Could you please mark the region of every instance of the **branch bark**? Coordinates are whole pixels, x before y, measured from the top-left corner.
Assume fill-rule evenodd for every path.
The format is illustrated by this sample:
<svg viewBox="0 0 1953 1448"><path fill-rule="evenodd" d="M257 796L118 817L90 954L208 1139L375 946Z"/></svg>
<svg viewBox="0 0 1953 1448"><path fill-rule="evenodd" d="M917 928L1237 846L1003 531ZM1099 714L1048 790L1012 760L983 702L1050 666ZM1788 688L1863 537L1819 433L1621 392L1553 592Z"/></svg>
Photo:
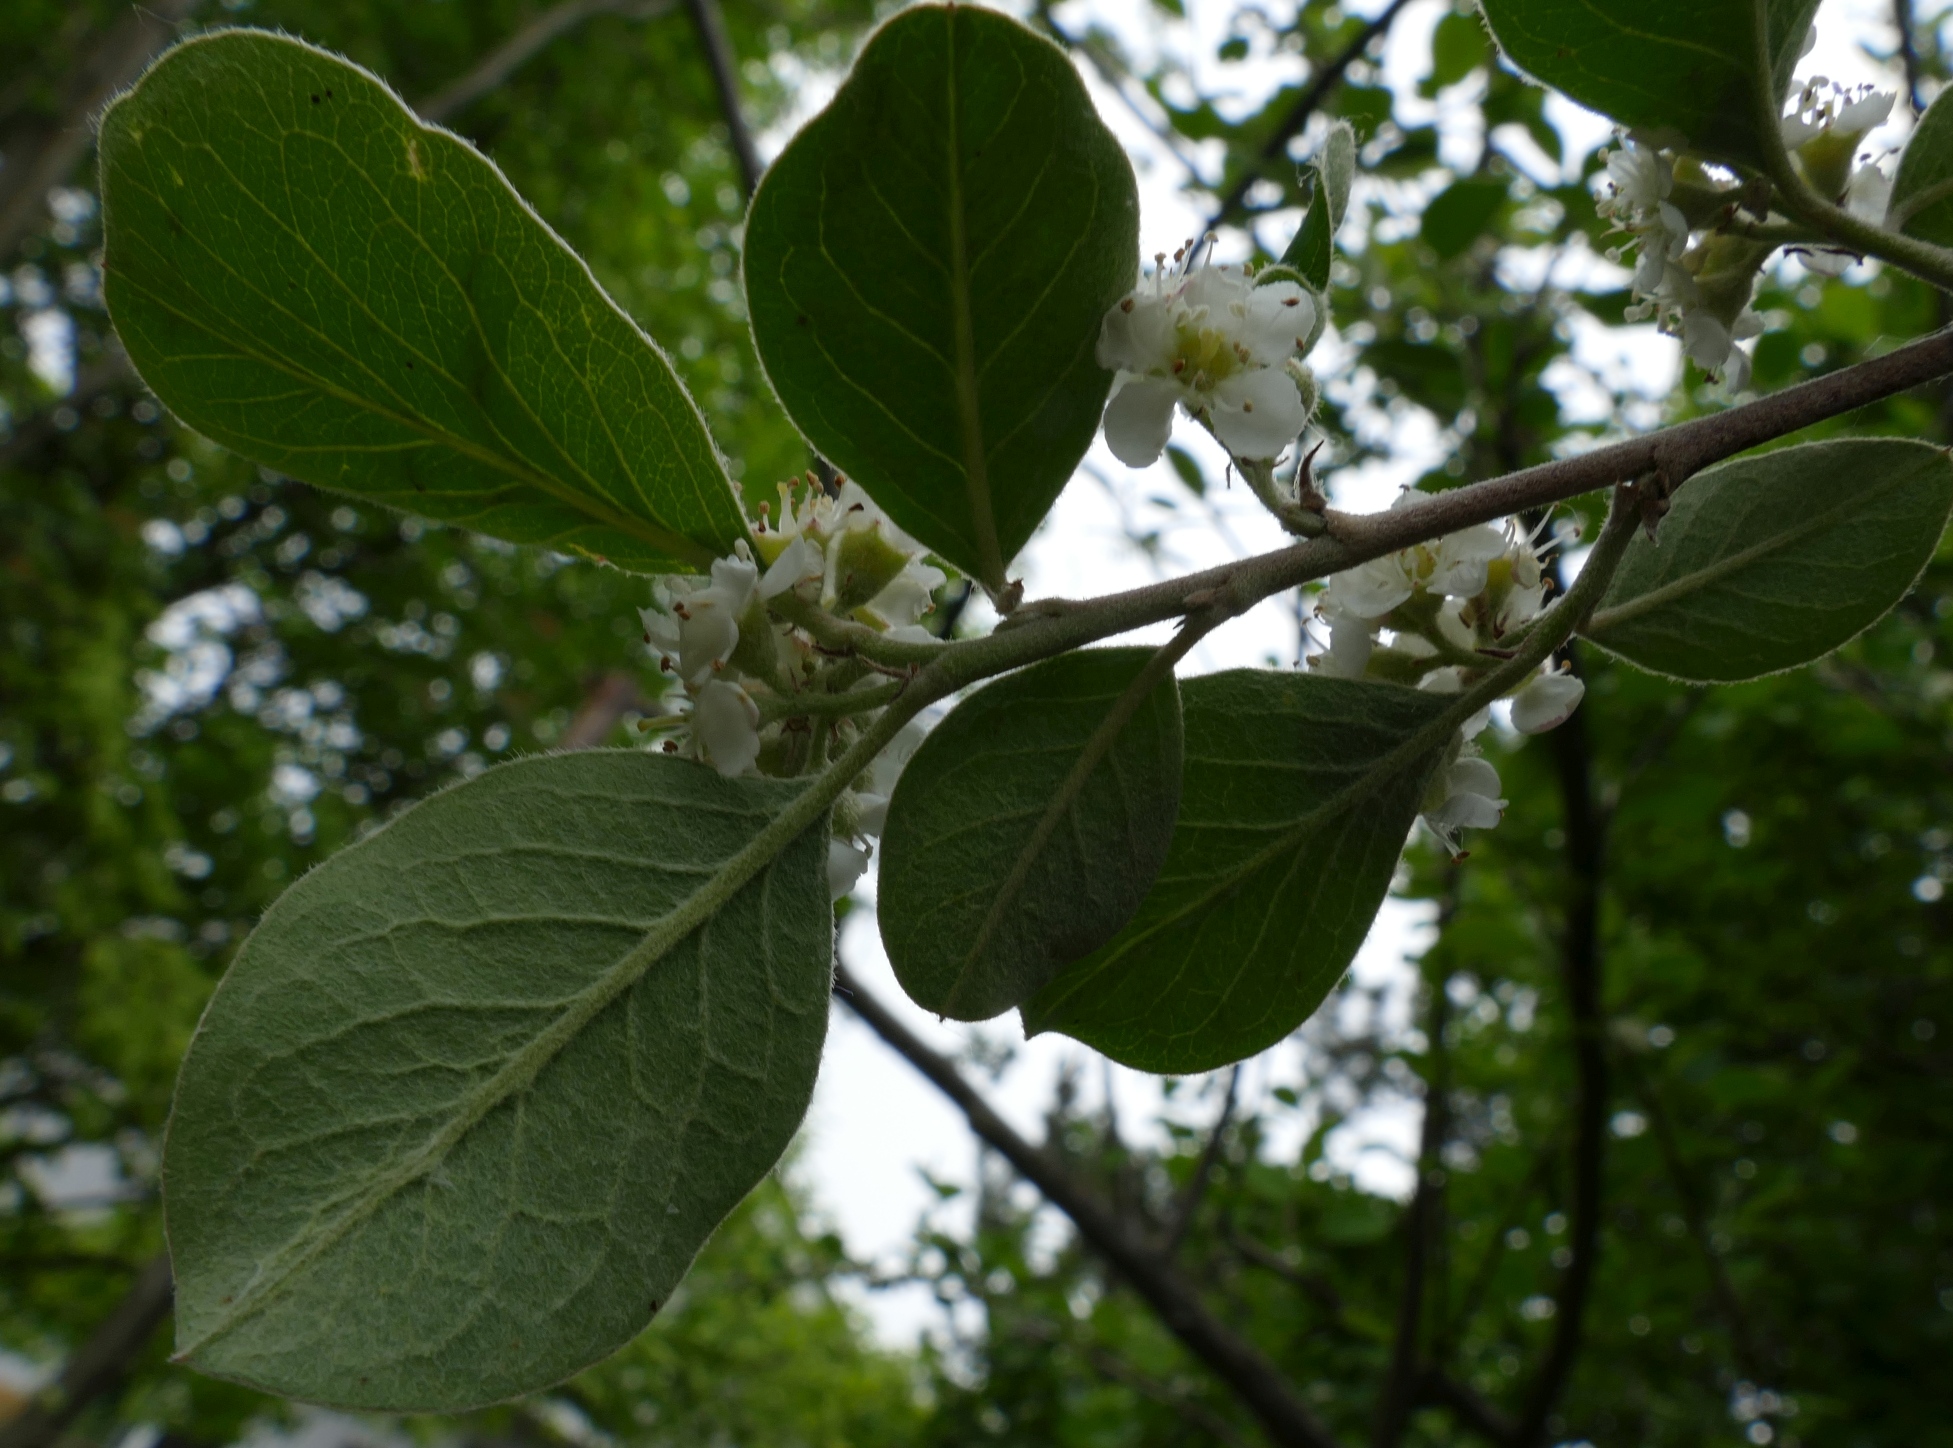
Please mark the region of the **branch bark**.
<svg viewBox="0 0 1953 1448"><path fill-rule="evenodd" d="M47 193L69 177L93 143L95 117L115 94L135 81L153 56L173 39L180 24L196 9L200 0L151 0L148 4L134 5L72 71L64 86L61 113L53 123L10 135L5 148L6 164L0 171L0 258L7 257L44 215Z"/></svg>
<svg viewBox="0 0 1953 1448"><path fill-rule="evenodd" d="M1275 1443L1303 1448L1332 1448L1336 1441L1327 1428L1298 1397L1281 1371L1208 1309L1193 1286L1150 1249L1141 1230L1112 1211L1047 1152L1021 1137L963 1078L954 1064L927 1046L859 985L843 965L836 970L836 994L853 1012L955 1104L978 1137L1000 1153L1074 1223L1083 1239L1127 1280L1180 1342L1227 1384Z"/></svg>
<svg viewBox="0 0 1953 1448"><path fill-rule="evenodd" d="M1543 1442L1549 1418L1562 1397L1580 1348L1583 1320L1598 1254L1602 1201L1608 1082L1602 1019L1602 959L1599 924L1605 831L1594 800L1586 711L1578 711L1551 736L1562 802L1568 880L1561 971L1571 1021L1576 1079L1571 1220L1568 1246L1573 1255L1557 1291L1553 1334L1516 1429L1513 1441L1522 1448Z"/></svg>
<svg viewBox="0 0 1953 1448"><path fill-rule="evenodd" d="M1191 1226L1209 1186L1224 1143L1225 1134L1235 1108L1242 1066L1238 1062L1230 1071L1223 1106L1212 1128L1194 1174L1176 1206L1173 1218L1161 1250L1163 1256L1170 1258L1176 1255Z"/></svg>
<svg viewBox="0 0 1953 1448"><path fill-rule="evenodd" d="M1406 1429L1416 1396L1427 1265L1442 1179L1440 1156L1447 1130L1448 1074L1444 1038L1448 1024L1449 998L1443 980L1432 982L1427 1036L1432 1054L1432 1075L1427 1087L1418 1161L1418 1179L1405 1223L1406 1247L1404 1273L1390 1363L1379 1391L1372 1435L1373 1448L1396 1448Z"/></svg>
<svg viewBox="0 0 1953 1448"><path fill-rule="evenodd" d="M565 0L532 18L501 44L482 57L474 67L414 107L422 119L430 123L441 124L507 80L510 75L557 38L591 18L612 13L643 21L661 16L675 8L676 0Z"/></svg>
<svg viewBox="0 0 1953 1448"><path fill-rule="evenodd" d="M756 189L764 169L738 94L736 60L717 0L685 0L710 68L746 195L750 198Z"/></svg>
<svg viewBox="0 0 1953 1448"><path fill-rule="evenodd" d="M52 1448L69 1424L92 1402L119 1385L154 1332L171 1311L173 1290L169 1260L165 1252L149 1262L116 1308L81 1348L73 1352L55 1384L36 1396L18 1416L0 1426L0 1448Z"/></svg>
<svg viewBox="0 0 1953 1448"><path fill-rule="evenodd" d="M1672 490L1705 466L1953 372L1953 329L1946 329L1872 359L1713 415L1459 488L1380 513L1356 515L1330 510L1327 535L1197 573L1085 602L1055 599L1023 603L995 638L1036 630L1057 652L1187 613L1189 599L1231 592L1245 604L1446 533L1566 500L1654 473L1664 477ZM833 643L854 642L857 634L845 628L834 632Z"/></svg>

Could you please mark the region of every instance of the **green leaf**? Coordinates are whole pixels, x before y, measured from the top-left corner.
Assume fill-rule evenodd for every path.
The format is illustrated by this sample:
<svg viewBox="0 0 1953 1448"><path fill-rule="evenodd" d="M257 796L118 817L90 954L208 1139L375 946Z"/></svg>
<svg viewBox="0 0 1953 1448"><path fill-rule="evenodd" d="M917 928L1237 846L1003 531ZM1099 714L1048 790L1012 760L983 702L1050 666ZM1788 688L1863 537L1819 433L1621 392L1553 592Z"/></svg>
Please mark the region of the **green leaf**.
<svg viewBox="0 0 1953 1448"><path fill-rule="evenodd" d="M1953 92L1942 91L1922 116L1907 143L1896 170L1886 218L1886 225L1940 246L1953 247Z"/></svg>
<svg viewBox="0 0 1953 1448"><path fill-rule="evenodd" d="M1429 79L1431 93L1463 80L1488 60L1488 47L1483 25L1475 11L1453 11L1442 18L1434 29L1432 38L1433 68Z"/></svg>
<svg viewBox="0 0 1953 1448"><path fill-rule="evenodd" d="M1197 496L1205 497L1205 478L1199 464L1190 453L1177 445L1169 444L1166 450L1168 460L1182 483Z"/></svg>
<svg viewBox="0 0 1953 1448"><path fill-rule="evenodd" d="M226 30L176 46L104 118L101 134L107 299L116 327L144 381L189 425L253 460L312 483L499 537L584 554L648 573L702 567L746 533L723 463L696 408L661 351L605 296L583 263L517 196L495 166L460 138L420 123L389 89L362 69L286 36Z"/></svg>
<svg viewBox="0 0 1953 1448"><path fill-rule="evenodd" d="M1945 450L1916 441L1881 438L1816 442L1722 464L1696 476L1679 491L1654 543L1636 538L1584 633L1641 668L1694 682L1737 682L1809 663L1848 641L1884 615L1908 592L1933 554L1953 505L1953 467Z"/></svg>
<svg viewBox="0 0 1953 1448"><path fill-rule="evenodd" d="M1503 180L1467 178L1454 183L1431 200L1421 218L1421 235L1441 260L1449 260L1461 254L1481 235L1485 233L1507 196L1506 184Z"/></svg>
<svg viewBox="0 0 1953 1448"><path fill-rule="evenodd" d="M1045 515L1094 437L1111 380L1094 355L1103 315L1132 287L1138 258L1137 193L1131 167L1062 51L1013 20L976 6L914 5L876 31L832 103L793 140L767 173L752 204L745 240L745 283L756 343L771 381L790 415L819 451L860 482L902 527L971 576L1001 587L1006 566Z"/></svg>
<svg viewBox="0 0 1953 1448"><path fill-rule="evenodd" d="M1148 648L1106 648L1063 654L984 687L962 702L931 734L906 767L890 802L879 885L882 937L899 980L918 1005L956 1019L981 1020L1012 1008L1046 985L1060 969L1102 945L1131 919L1168 852L1181 785L1181 716L1177 689L1170 675L1139 697L1128 697L1156 652Z"/></svg>
<svg viewBox="0 0 1953 1448"><path fill-rule="evenodd" d="M1759 133L1766 113L1774 121L1807 35L1818 0L1583 0L1479 0L1499 47L1516 66L1584 105L1657 140L1673 139L1706 156L1758 166L1776 139ZM1768 57L1769 75L1759 75L1758 54ZM1758 15L1768 28L1759 40Z"/></svg>
<svg viewBox="0 0 1953 1448"><path fill-rule="evenodd" d="M1280 261L1298 271L1319 294L1327 292L1331 273L1334 237L1346 216L1355 173L1356 151L1354 131L1347 121L1338 120L1329 127L1312 166L1316 180L1316 194L1300 229Z"/></svg>
<svg viewBox="0 0 1953 1448"><path fill-rule="evenodd" d="M663 1304L716 1224L779 1159L809 1102L825 1032L832 955L824 825L806 829L776 854L759 836L803 790L785 782L723 779L703 766L634 751L589 752L522 759L435 796L303 878L268 911L215 994L182 1069L164 1157L165 1211L176 1280L178 1357L199 1370L287 1396L361 1409L454 1411L545 1388L603 1357L636 1335Z"/></svg>
<svg viewBox="0 0 1953 1448"><path fill-rule="evenodd" d="M1240 670L1184 681L1185 769L1178 821L1166 862L1132 922L1107 946L1067 970L1021 1009L1027 1032L1061 1031L1136 1069L1175 1074L1208 1070L1257 1053L1291 1032L1317 1008L1353 958L1385 894L1441 745L1420 765L1370 789L1356 788L1367 769L1445 711L1448 699L1383 683L1337 680L1299 673Z"/></svg>

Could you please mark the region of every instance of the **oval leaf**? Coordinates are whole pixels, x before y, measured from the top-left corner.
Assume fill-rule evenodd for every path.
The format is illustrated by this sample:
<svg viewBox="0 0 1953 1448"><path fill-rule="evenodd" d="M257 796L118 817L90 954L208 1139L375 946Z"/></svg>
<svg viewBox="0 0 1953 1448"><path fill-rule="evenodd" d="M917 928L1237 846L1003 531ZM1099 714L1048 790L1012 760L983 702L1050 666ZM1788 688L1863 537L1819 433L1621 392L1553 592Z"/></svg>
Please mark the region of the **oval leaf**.
<svg viewBox="0 0 1953 1448"><path fill-rule="evenodd" d="M1091 443L1112 378L1094 359L1103 314L1133 286L1138 254L1136 186L1130 165L1062 52L1015 21L975 6L915 5L874 34L833 102L792 141L763 179L747 221L744 279L757 347L786 410L821 453L861 482L897 523L965 571L996 587Z"/></svg>
<svg viewBox="0 0 1953 1448"><path fill-rule="evenodd" d="M787 783L723 780L708 768L628 750L523 759L432 798L299 881L267 913L218 989L183 1065L163 1160L166 1220L176 1280L178 1358L203 1371L292 1397L355 1408L454 1411L541 1389L609 1354L645 1327L719 1221L776 1162L806 1111L824 1039L832 957L824 827L810 828L713 911L715 878L801 790Z"/></svg>
<svg viewBox="0 0 1953 1448"><path fill-rule="evenodd" d="M1760 116L1778 114L1818 0L1583 0L1479 0L1499 47L1516 66L1584 105L1659 140L1673 138L1708 156L1759 166L1774 138L1759 137ZM1762 48L1769 58L1770 74L1757 75L1759 14L1768 28Z"/></svg>
<svg viewBox="0 0 1953 1448"><path fill-rule="evenodd" d="M1693 682L1737 682L1809 663L1854 638L1907 594L1934 552L1953 504L1953 464L1943 449L1904 439L1853 439L1807 444L1719 465L1698 475L1679 491L1655 543L1636 537L1584 634L1644 669Z"/></svg>
<svg viewBox="0 0 1953 1448"><path fill-rule="evenodd" d="M960 1020L988 1019L1028 999L1063 967L1103 944L1130 920L1166 855L1178 803L1181 778L1181 720L1177 687L1170 676L1142 694L1134 693L1155 650L1117 647L1064 654L989 685L967 698L933 731L905 769L890 803L878 890L880 929L896 974L912 999L929 1010Z"/></svg>
<svg viewBox="0 0 1953 1448"><path fill-rule="evenodd" d="M1885 224L1940 246L1953 247L1953 92L1943 91L1927 109L1909 138L1895 173Z"/></svg>
<svg viewBox="0 0 1953 1448"><path fill-rule="evenodd" d="M584 554L644 572L699 569L746 533L724 466L693 403L662 353L603 293L586 267L516 194L493 164L457 136L422 124L384 84L356 66L293 39L250 30L199 36L171 50L105 116L101 131L106 297L119 334L144 381L188 424L251 459L314 484L499 537Z"/></svg>
<svg viewBox="0 0 1953 1448"><path fill-rule="evenodd" d="M1071 967L1021 1009L1027 1032L1061 1031L1136 1069L1175 1074L1209 1070L1257 1053L1290 1033L1317 1008L1354 956L1386 892L1439 748L1420 765L1366 791L1357 786L1367 769L1444 711L1450 699L1398 686L1260 670L1239 670L1184 681L1185 768L1179 817L1166 862L1132 922L1108 945Z"/></svg>

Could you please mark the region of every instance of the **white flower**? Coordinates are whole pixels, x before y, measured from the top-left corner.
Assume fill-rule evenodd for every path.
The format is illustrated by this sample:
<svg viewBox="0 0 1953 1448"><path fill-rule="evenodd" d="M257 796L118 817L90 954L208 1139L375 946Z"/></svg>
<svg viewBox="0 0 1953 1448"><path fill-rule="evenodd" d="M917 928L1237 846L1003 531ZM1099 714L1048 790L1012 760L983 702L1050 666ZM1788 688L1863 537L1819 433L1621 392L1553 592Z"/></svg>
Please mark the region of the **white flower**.
<svg viewBox="0 0 1953 1448"><path fill-rule="evenodd" d="M1847 184L1844 198L1846 209L1856 216L1874 223L1882 223L1888 211L1893 183L1875 163L1864 163L1854 170Z"/></svg>
<svg viewBox="0 0 1953 1448"><path fill-rule="evenodd" d="M755 563L736 554L713 562L710 583L702 586L694 579L676 578L663 581L657 591L661 609L640 611L647 642L661 653L687 686L698 687L722 668L739 643L739 620L753 600L759 575Z"/></svg>
<svg viewBox="0 0 1953 1448"><path fill-rule="evenodd" d="M1552 730L1570 718L1584 696L1584 682L1569 673L1546 673L1533 677L1512 699L1512 722L1515 729L1524 734L1537 734Z"/></svg>
<svg viewBox="0 0 1953 1448"><path fill-rule="evenodd" d="M916 625L922 617L934 609L934 592L946 582L947 576L943 571L918 559L912 559L899 574L865 605L891 630Z"/></svg>
<svg viewBox="0 0 1953 1448"><path fill-rule="evenodd" d="M1306 345L1316 323L1315 301L1306 289L1288 280L1257 286L1244 268L1197 266L1186 272L1155 272L1106 313L1097 346L1098 363L1119 373L1103 422L1108 447L1129 467L1146 467L1159 458L1170 435L1175 405L1207 419L1221 443L1237 458L1273 459L1300 434L1308 419L1308 406L1283 366Z"/></svg>
<svg viewBox="0 0 1953 1448"><path fill-rule="evenodd" d="M820 579L824 570L824 558L821 549L806 537L795 535L774 559L760 580L758 590L761 598L770 600L810 580Z"/></svg>
<svg viewBox="0 0 1953 1448"><path fill-rule="evenodd" d="M1458 833L1464 829L1490 829L1499 824L1508 801L1500 796L1501 783L1495 768L1466 743L1455 760L1441 769L1427 791L1423 821L1455 857L1459 854Z"/></svg>
<svg viewBox="0 0 1953 1448"><path fill-rule="evenodd" d="M722 775L729 778L745 773L756 761L760 750L758 706L741 686L722 679L710 679L699 690L692 712L693 737L708 762Z"/></svg>
<svg viewBox="0 0 1953 1448"><path fill-rule="evenodd" d="M865 869L869 856L868 849L837 838L830 840L827 861L827 875L831 900L837 901L848 894Z"/></svg>

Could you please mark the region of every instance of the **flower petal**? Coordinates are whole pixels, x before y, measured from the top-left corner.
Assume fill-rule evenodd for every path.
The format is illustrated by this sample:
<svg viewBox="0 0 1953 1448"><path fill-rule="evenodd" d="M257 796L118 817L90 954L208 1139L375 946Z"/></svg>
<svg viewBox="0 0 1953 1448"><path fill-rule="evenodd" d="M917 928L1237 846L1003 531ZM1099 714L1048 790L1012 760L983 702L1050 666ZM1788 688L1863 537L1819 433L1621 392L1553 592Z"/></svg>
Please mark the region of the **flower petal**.
<svg viewBox="0 0 1953 1448"><path fill-rule="evenodd" d="M1584 682L1568 672L1537 675L1512 698L1512 722L1515 729L1524 734L1536 734L1546 732L1564 723L1577 708L1584 694Z"/></svg>
<svg viewBox="0 0 1953 1448"><path fill-rule="evenodd" d="M1110 309L1103 320L1095 354L1101 367L1143 374L1164 371L1171 366L1174 342L1174 326L1170 305L1151 288L1144 285Z"/></svg>
<svg viewBox="0 0 1953 1448"><path fill-rule="evenodd" d="M1149 466L1160 457L1171 434L1174 406L1180 396L1178 385L1169 382L1142 378L1130 381L1115 394L1107 405L1103 424L1106 441L1115 456L1129 467L1140 468Z"/></svg>
<svg viewBox="0 0 1953 1448"><path fill-rule="evenodd" d="M761 748L758 733L760 714L757 706L741 686L719 679L711 679L700 689L692 714L693 735L708 761L722 775L729 778L742 774L754 764Z"/></svg>
<svg viewBox="0 0 1953 1448"><path fill-rule="evenodd" d="M1246 459L1272 459L1294 441L1308 421L1308 411L1292 379L1279 367L1262 367L1238 373L1214 387L1212 414L1215 435L1234 457Z"/></svg>
<svg viewBox="0 0 1953 1448"><path fill-rule="evenodd" d="M1306 342L1315 324L1315 303L1306 289L1291 281L1278 281L1254 287L1245 302L1239 328L1239 340L1249 351L1251 360L1255 366L1275 366L1293 356Z"/></svg>

